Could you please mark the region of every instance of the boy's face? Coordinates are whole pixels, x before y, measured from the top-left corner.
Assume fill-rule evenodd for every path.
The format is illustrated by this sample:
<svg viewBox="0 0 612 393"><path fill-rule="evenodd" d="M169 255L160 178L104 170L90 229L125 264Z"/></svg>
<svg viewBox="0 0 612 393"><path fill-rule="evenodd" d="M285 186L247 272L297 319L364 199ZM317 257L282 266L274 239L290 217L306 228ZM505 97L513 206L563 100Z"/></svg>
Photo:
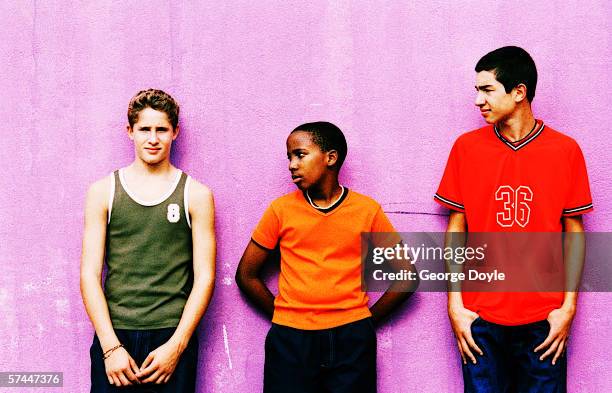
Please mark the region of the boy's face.
<svg viewBox="0 0 612 393"><path fill-rule="evenodd" d="M517 103L517 88L513 89L510 93L506 93L504 86L500 82L496 80L495 74L489 71L482 71L477 73L476 78L476 86L477 93L474 105L478 106L485 121L490 124L494 124L504 120L510 116L515 110Z"/></svg>
<svg viewBox="0 0 612 393"><path fill-rule="evenodd" d="M131 127L127 127L129 137L134 141L135 153L138 158L147 164L151 165L155 165L169 158L172 143L178 135L178 127L174 130L171 124L166 113L150 108L145 108L139 113L137 122Z"/></svg>
<svg viewBox="0 0 612 393"><path fill-rule="evenodd" d="M313 142L311 133L303 131L297 131L290 134L287 140L287 156L289 160L289 168L293 182L301 190L306 190L310 188L321 180L326 172L330 161L329 152L323 152L318 145Z"/></svg>

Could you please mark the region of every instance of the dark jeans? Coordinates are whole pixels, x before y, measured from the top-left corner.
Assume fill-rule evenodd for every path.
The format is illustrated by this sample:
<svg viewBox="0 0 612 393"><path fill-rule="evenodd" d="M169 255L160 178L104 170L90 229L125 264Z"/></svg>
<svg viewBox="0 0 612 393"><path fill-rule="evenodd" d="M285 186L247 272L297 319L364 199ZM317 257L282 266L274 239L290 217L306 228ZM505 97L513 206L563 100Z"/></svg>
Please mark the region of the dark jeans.
<svg viewBox="0 0 612 393"><path fill-rule="evenodd" d="M463 366L463 372L465 392L474 393L504 393L508 392L533 393L566 393L566 354L561 355L553 367L552 362L553 354L542 361L538 360L545 350L534 353L534 349L545 340L551 328L546 320L518 326L505 326L492 323L479 318L472 323L471 330L476 343L483 352L483 356L475 355L477 363L473 364L468 360L467 364Z"/></svg>
<svg viewBox="0 0 612 393"><path fill-rule="evenodd" d="M195 385L198 351L198 340L195 333L182 355L173 374L167 383L158 385L154 384L136 385L125 387L118 387L110 384L106 375L102 349L97 336L95 336L90 350L91 364L91 393L107 393L114 392L129 393L133 392L180 393L195 393ZM137 330L114 329L118 337L130 355L140 367L150 352L167 342L174 332L176 328L163 328L165 329Z"/></svg>
<svg viewBox="0 0 612 393"><path fill-rule="evenodd" d="M320 330L303 330L272 324L265 343L264 393L322 393L326 392L343 393L376 393L376 333L370 317L362 320L333 328Z"/></svg>

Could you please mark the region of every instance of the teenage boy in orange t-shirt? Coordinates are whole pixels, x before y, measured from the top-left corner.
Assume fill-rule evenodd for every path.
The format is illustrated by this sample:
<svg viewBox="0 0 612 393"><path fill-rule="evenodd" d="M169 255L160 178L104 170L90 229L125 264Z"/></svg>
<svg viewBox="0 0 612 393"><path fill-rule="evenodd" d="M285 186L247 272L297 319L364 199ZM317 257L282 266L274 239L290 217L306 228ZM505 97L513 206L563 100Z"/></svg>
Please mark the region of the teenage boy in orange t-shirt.
<svg viewBox="0 0 612 393"><path fill-rule="evenodd" d="M316 122L301 125L291 132L287 140L287 154L292 180L299 189L273 201L257 226L239 264L236 277L239 287L252 302L272 319L272 326L267 336L265 346L264 392L376 392L376 339L374 324L388 315L408 297L410 292L386 292L369 310L367 294L361 290L361 232L376 232L395 233L394 229L378 203L339 184L338 175L347 152L346 140L340 129L329 122ZM276 246L280 248L281 268L278 285L279 293L276 300L259 276L259 271Z"/></svg>

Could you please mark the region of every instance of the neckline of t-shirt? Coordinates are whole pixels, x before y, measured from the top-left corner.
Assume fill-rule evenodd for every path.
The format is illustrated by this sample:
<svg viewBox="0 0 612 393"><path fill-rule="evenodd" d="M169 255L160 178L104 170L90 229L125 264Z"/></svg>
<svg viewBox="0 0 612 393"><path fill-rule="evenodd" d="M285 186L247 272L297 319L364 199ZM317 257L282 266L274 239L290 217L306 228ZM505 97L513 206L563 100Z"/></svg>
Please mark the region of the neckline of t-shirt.
<svg viewBox="0 0 612 393"><path fill-rule="evenodd" d="M119 180L123 189L130 198L135 202L143 206L155 206L160 204L167 200L175 191L178 185L183 172L179 169L171 187L159 198L153 201L146 201L141 199L135 195L135 193L130 190L125 179L124 170L126 168L120 168L119 171Z"/></svg>
<svg viewBox="0 0 612 393"><path fill-rule="evenodd" d="M304 192L298 191L301 196L302 202L306 204L310 210L318 214L323 216L327 216L331 215L343 207L349 198L352 193L348 187L344 186L345 191L344 194L338 202L338 203L333 206L330 210L326 212L325 209L318 209L311 205L307 199Z"/></svg>
<svg viewBox="0 0 612 393"><path fill-rule="evenodd" d="M542 121L540 127L536 127L537 131L535 133L531 132L531 136L528 135L520 140L513 142L510 141L505 138L498 129L496 124L492 126L495 134L506 146L510 147L513 151L517 151L525 146L537 138L543 131L545 127L544 121L539 120L535 120L538 122Z"/></svg>

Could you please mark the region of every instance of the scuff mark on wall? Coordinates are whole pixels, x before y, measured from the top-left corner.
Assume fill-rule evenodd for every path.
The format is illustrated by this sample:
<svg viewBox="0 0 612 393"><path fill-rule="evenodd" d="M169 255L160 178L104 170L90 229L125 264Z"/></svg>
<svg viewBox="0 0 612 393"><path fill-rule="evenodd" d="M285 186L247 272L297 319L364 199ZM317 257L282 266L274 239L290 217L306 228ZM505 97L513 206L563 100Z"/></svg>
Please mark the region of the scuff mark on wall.
<svg viewBox="0 0 612 393"><path fill-rule="evenodd" d="M231 356L230 353L229 343L226 325L224 323L223 326L223 339L225 351L228 361L228 366L231 371L233 367Z"/></svg>

